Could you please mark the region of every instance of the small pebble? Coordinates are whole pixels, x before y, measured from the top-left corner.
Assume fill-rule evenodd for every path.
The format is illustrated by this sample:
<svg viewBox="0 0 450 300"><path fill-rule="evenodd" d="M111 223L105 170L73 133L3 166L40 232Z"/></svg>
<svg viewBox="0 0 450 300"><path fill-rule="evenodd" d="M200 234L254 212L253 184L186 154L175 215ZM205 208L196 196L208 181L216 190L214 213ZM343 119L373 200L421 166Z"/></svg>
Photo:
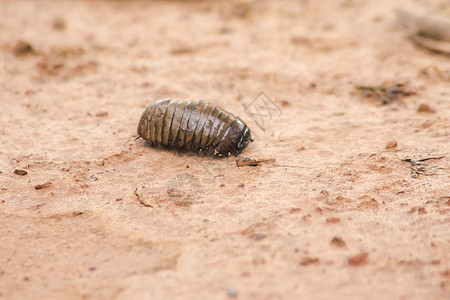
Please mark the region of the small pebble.
<svg viewBox="0 0 450 300"><path fill-rule="evenodd" d="M417 112L422 113L437 113L435 112L437 111L432 108L427 104L420 104L417 110Z"/></svg>
<svg viewBox="0 0 450 300"><path fill-rule="evenodd" d="M396 148L398 144L397 145L397 141L393 140L392 140L388 142L387 143L385 147L387 149L389 149Z"/></svg>
<svg viewBox="0 0 450 300"><path fill-rule="evenodd" d="M305 265L315 264L319 262L319 259L318 258L305 256L305 257L302 258L300 262L300 265L307 266Z"/></svg>
<svg viewBox="0 0 450 300"><path fill-rule="evenodd" d="M326 221L328 223L338 223L340 222L340 218L336 217L329 217L331 218L327 218Z"/></svg>
<svg viewBox="0 0 450 300"><path fill-rule="evenodd" d="M32 46L28 43L22 40L19 40L14 47L13 51L15 55L16 56L20 56L26 54L28 54L34 52L34 50Z"/></svg>
<svg viewBox="0 0 450 300"><path fill-rule="evenodd" d="M353 256L348 259L348 263L352 266L360 266L366 264L368 260L368 254L367 252L363 252Z"/></svg>
<svg viewBox="0 0 450 300"><path fill-rule="evenodd" d="M332 240L330 242L331 245L338 247L345 247L346 245L345 241L341 238L343 237L338 236L334 236Z"/></svg>

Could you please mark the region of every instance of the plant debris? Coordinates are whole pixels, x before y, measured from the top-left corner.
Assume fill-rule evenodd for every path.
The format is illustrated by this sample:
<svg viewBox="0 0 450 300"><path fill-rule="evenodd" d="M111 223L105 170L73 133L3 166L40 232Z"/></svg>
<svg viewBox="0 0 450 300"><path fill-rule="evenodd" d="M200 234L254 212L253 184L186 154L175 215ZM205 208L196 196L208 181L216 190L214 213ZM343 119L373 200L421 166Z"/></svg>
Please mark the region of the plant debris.
<svg viewBox="0 0 450 300"><path fill-rule="evenodd" d="M447 42L439 41L417 35L418 36L411 36L411 40L418 46L427 50L434 53L444 55L446 56L450 56L450 42Z"/></svg>
<svg viewBox="0 0 450 300"><path fill-rule="evenodd" d="M274 163L275 161L276 160L272 158L270 159L255 159L246 157L238 156L235 161L236 161L236 165L239 167L248 166L258 166L262 164L263 163Z"/></svg>
<svg viewBox="0 0 450 300"><path fill-rule="evenodd" d="M21 169L15 169L14 172L15 174L23 176L27 175L29 173L25 170Z"/></svg>
<svg viewBox="0 0 450 300"><path fill-rule="evenodd" d="M435 40L446 41L450 42L450 19L433 14L429 13L421 12L421 13L413 11L401 9L396 10L398 21L399 19L400 24L410 30L414 35L421 36L431 39Z"/></svg>
<svg viewBox="0 0 450 300"><path fill-rule="evenodd" d="M395 83L393 84L377 86L367 86L363 85L359 86L355 86L356 89L360 90L365 98L373 98L381 102L381 104L386 105L391 103L402 98L403 97L417 94L418 93L407 84L403 83Z"/></svg>
<svg viewBox="0 0 450 300"><path fill-rule="evenodd" d="M138 188L136 188L134 192L134 194L137 198L139 202L143 205L147 207L153 208L153 207L147 200L142 197L142 193L140 192L138 192Z"/></svg>
<svg viewBox="0 0 450 300"><path fill-rule="evenodd" d="M416 178L420 175L431 176L429 175L434 175L437 173L429 173L429 169L434 169L438 168L434 166L430 166L424 163L424 161L431 160L438 160L443 158L446 156L441 156L439 157L432 157L416 160L418 161L407 158L402 160L403 161L411 163L411 177ZM437 169L441 169L443 168L439 168Z"/></svg>
<svg viewBox="0 0 450 300"><path fill-rule="evenodd" d="M52 187L52 182L44 182L46 183L36 185L34 188L37 190L38 190L50 187L51 185Z"/></svg>
<svg viewBox="0 0 450 300"><path fill-rule="evenodd" d="M236 159L236 164L238 167L249 166L258 166L260 163L260 161L258 161L255 159L246 157L242 157L238 156Z"/></svg>
<svg viewBox="0 0 450 300"><path fill-rule="evenodd" d="M411 41L420 47L435 53L446 55L450 55L450 19L435 14L398 9L396 12L400 24L408 30L410 31L410 35Z"/></svg>

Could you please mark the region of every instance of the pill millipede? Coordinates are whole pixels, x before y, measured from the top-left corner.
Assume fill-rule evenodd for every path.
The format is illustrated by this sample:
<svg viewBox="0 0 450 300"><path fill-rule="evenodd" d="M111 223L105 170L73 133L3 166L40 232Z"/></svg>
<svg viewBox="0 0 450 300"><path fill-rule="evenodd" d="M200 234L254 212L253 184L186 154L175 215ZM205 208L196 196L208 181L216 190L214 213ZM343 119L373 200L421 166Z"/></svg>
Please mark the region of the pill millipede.
<svg viewBox="0 0 450 300"><path fill-rule="evenodd" d="M202 100L194 101L167 99L157 101L146 108L141 117L139 122L137 131L139 136L145 140L150 147L161 147L170 149L185 150L195 152L201 156L223 157L233 155L237 156L252 141L250 130L244 122L239 118L219 107L206 102Z"/></svg>

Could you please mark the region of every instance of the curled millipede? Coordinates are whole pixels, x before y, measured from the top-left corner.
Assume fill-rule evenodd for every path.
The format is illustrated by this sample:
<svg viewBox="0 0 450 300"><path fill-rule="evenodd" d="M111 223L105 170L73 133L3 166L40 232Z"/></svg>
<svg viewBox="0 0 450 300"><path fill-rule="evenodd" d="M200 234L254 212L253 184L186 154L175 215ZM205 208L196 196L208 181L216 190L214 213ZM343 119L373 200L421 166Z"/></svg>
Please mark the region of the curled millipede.
<svg viewBox="0 0 450 300"><path fill-rule="evenodd" d="M241 119L226 111L218 107L203 101L192 101L166 99L160 100L148 106L141 116L137 129L139 136L143 138L151 147L162 147L196 152L198 155L219 157L228 156L232 154L236 156L246 147L251 140L250 130L247 126Z"/></svg>

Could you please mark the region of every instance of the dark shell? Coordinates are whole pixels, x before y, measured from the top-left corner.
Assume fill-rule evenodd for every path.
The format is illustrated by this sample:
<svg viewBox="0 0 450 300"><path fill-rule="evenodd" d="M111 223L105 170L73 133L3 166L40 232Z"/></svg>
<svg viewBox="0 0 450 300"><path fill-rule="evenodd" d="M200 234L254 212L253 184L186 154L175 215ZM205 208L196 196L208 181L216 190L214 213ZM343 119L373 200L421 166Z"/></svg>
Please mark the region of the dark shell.
<svg viewBox="0 0 450 300"><path fill-rule="evenodd" d="M142 115L138 125L138 133L151 147L161 147L192 151L200 155L221 157L228 156L232 154L236 156L246 147L251 140L250 130L247 126L241 119L226 111L203 101L192 101L166 99L157 101L153 104L148 106Z"/></svg>

